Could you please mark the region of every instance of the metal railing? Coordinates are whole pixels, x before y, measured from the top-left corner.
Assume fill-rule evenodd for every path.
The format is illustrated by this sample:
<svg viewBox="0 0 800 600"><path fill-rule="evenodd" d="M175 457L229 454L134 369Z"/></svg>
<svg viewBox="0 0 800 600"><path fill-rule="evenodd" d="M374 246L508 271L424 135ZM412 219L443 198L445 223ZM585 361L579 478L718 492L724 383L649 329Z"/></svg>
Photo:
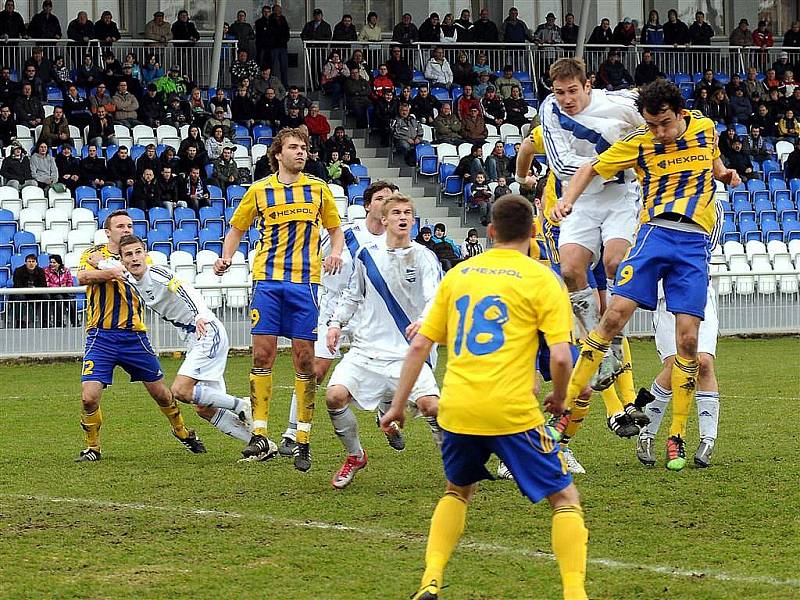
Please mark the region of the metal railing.
<svg viewBox="0 0 800 600"><path fill-rule="evenodd" d="M91 54L95 65L102 71L103 66L102 55L107 50L111 50L119 62L123 64L126 54L132 53L140 65L144 65L147 56L152 52L158 57L159 63L165 72L174 65L180 66L181 73L201 87L207 87L210 80L213 48L213 39L202 39L195 43L188 41L174 41L165 44L141 39L122 39L111 44L92 39L87 43L79 43L68 40L34 39L18 39L0 40L0 64L15 70L21 75L26 61L30 59L34 47L41 47L45 58L54 61L57 55L64 55L67 68L71 71L80 67L86 53ZM236 40L223 40L219 73L220 85L230 86L230 76L229 69L236 57Z"/></svg>
<svg viewBox="0 0 800 600"><path fill-rule="evenodd" d="M0 298L0 358L81 356L84 348L85 300L83 287L43 288L3 289ZM754 271L746 274L712 273L712 280L718 293L718 307L721 335L758 334L800 334L800 296L797 285L799 274L794 271ZM251 347L249 304L251 289L247 283L233 284L196 285L228 331L231 348L246 349ZM159 352L182 351L185 347L176 328L148 310L146 316L150 339ZM652 335L652 312L638 310L628 325L629 336L640 337Z"/></svg>

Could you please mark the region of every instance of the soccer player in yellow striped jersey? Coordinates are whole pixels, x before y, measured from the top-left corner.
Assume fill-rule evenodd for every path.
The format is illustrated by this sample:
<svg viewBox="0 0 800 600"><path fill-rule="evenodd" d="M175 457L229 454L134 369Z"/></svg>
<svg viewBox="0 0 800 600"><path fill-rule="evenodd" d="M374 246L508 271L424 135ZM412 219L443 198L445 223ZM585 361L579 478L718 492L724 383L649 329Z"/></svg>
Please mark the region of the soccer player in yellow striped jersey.
<svg viewBox="0 0 800 600"><path fill-rule="evenodd" d="M119 241L133 232L133 222L125 210L117 210L107 216L103 226L109 242L87 249L82 255L77 276L79 284L87 287L87 334L82 371L82 404L81 425L84 431L87 446L79 455L75 462L93 462L101 459L99 432L102 422L100 405L103 389L112 383L114 367L121 366L130 376L132 381L141 381L172 425L173 433L187 448L196 453L205 452L205 447L193 431L186 428L177 405L165 383L159 362L147 336L143 318L144 302L133 286L126 281L124 267L110 264L107 268L99 268L101 261L119 261Z"/></svg>
<svg viewBox="0 0 800 600"><path fill-rule="evenodd" d="M717 215L714 201L715 179L735 186L740 181L734 170L726 169L719 157L714 122L697 112L683 110L683 99L677 86L662 79L641 87L637 103L646 123L578 170L552 213L555 219L569 218L574 202L595 176L608 177L621 169L635 168L641 187L643 202L639 227L633 245L619 266L610 305L596 329L584 341L580 358L573 372L568 393L571 402L594 374L612 338L621 331L638 306L653 311L657 306L659 280L663 286L667 310L675 316L677 349L671 376L673 395L673 418L667 445L667 469L680 470L686 465L685 438L688 413L694 398L699 366L697 354L699 324L704 319L709 272L709 237L715 226ZM574 423L584 420L585 410L574 402L566 434L575 433Z"/></svg>
<svg viewBox="0 0 800 600"><path fill-rule="evenodd" d="M448 345L448 362L437 413L443 433L442 457L447 481L446 491L433 513L426 553L426 568L415 599L436 599L442 586L444 569L464 529L467 506L480 480L491 477L484 466L493 453L507 465L522 493L534 502L547 498L553 510L552 545L561 571L564 599L587 599L584 588L587 536L578 494L550 428L546 426L534 392L534 363L541 331L551 348L552 393L545 399L545 408L558 413L564 405L566 386L572 362L569 344L572 326L571 309L565 287L551 271L528 256L533 219L531 203L520 195L506 195L494 202L488 234L496 243L489 251L463 262L446 274L429 311L406 356L391 408L380 422L384 432L404 423L404 406L434 342Z"/></svg>
<svg viewBox="0 0 800 600"><path fill-rule="evenodd" d="M297 399L297 444L294 450L294 467L302 472L311 468L309 440L317 386L313 365L318 316L317 294L322 266L320 251L320 226L330 233L331 251L325 262L326 273L340 270L344 237L337 208L330 190L324 181L304 173L309 143L308 136L302 130L286 128L275 137L269 151L270 160L274 174L251 185L231 218L231 228L225 237L222 256L215 262L215 272L220 275L227 270L244 234L255 220L260 236L254 248L256 255L253 267L254 286L251 307L253 362L250 377L251 400L253 412L253 436L242 452L245 459L265 460L278 454L277 445L268 438L268 418L272 392L272 367L276 356L278 336L291 338L293 362L296 372L294 386Z"/></svg>

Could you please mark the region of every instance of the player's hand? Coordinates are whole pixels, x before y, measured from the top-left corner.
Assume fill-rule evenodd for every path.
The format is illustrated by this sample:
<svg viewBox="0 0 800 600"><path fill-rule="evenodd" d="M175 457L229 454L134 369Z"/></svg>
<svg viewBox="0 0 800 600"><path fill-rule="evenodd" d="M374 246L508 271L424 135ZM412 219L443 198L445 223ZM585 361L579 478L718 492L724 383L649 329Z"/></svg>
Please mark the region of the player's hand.
<svg viewBox="0 0 800 600"><path fill-rule="evenodd" d="M573 204L562 199L560 199L553 208L551 212L551 217L554 221L559 222L565 218L571 213Z"/></svg>
<svg viewBox="0 0 800 600"><path fill-rule="evenodd" d="M196 330L196 336L198 340L203 338L206 334L208 330L207 328L208 322L207 320L200 318L197 319L195 324Z"/></svg>
<svg viewBox="0 0 800 600"><path fill-rule="evenodd" d="M545 410L550 413L558 416L564 412L566 405L564 396L556 396L554 392L552 391L547 394L543 402Z"/></svg>
<svg viewBox="0 0 800 600"><path fill-rule="evenodd" d="M341 328L339 327L333 326L329 328L326 337L326 344L327 348L331 354L334 354L339 343L340 338L341 334Z"/></svg>
<svg viewBox="0 0 800 600"><path fill-rule="evenodd" d="M387 434L392 434L403 428L405 420L405 412L401 409L395 409L393 405L383 416L380 421L380 426L383 432Z"/></svg>
<svg viewBox="0 0 800 600"><path fill-rule="evenodd" d="M341 256L330 255L325 258L323 265L326 274L334 275L340 272L342 268L342 261Z"/></svg>
<svg viewBox="0 0 800 600"><path fill-rule="evenodd" d="M419 331L423 323L423 319L419 319L415 321L410 323L407 327L405 331L405 335L407 340L412 340L416 335Z"/></svg>
<svg viewBox="0 0 800 600"><path fill-rule="evenodd" d="M223 275L227 271L231 265L231 259L219 258L214 262L214 273L219 276Z"/></svg>
<svg viewBox="0 0 800 600"><path fill-rule="evenodd" d="M120 266L116 266L103 271L110 275L112 279L121 280L126 279L127 273L124 267Z"/></svg>
<svg viewBox="0 0 800 600"><path fill-rule="evenodd" d="M733 169L727 169L726 177L730 176L729 182L729 186L736 187L742 183L740 177L737 172Z"/></svg>

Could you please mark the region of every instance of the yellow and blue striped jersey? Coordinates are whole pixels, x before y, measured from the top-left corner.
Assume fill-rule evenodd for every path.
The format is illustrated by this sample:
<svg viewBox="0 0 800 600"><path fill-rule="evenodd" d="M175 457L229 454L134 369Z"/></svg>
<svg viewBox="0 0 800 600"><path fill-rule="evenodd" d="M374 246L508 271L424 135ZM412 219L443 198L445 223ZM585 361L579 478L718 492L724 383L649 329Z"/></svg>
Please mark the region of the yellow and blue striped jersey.
<svg viewBox="0 0 800 600"><path fill-rule="evenodd" d="M621 170L634 167L640 184L643 207L640 213L640 220L643 224L665 213L672 213L688 217L710 234L714 229L717 217L714 200L715 182L713 175L713 160L719 157L714 122L697 111L684 111L688 129L672 144L659 144L646 126L639 127L627 136L617 141L594 161L594 169L600 176L609 179Z"/></svg>
<svg viewBox="0 0 800 600"><path fill-rule="evenodd" d="M291 282L296 283L319 283L321 270L320 239L320 227L331 228L340 226L340 217L332 194L328 186L323 180L303 173L297 181L288 185L281 184L276 173L251 185L231 218L231 225L246 232L255 221L261 237L255 246L256 256L253 268L253 279Z"/></svg>
<svg viewBox="0 0 800 600"><path fill-rule="evenodd" d="M112 280L106 282L86 285L87 306L86 329L116 329L132 331L146 331L144 320L144 308L145 304L134 287L126 281ZM119 260L119 256L110 252L106 244L102 244L91 247L83 252L79 265L79 271L93 270L97 268L89 263L89 257L96 253L100 253L104 259L114 259Z"/></svg>
<svg viewBox="0 0 800 600"><path fill-rule="evenodd" d="M542 424L544 420L534 392L535 363L541 331L549 345L571 342L572 312L566 289L551 270L515 250L493 248L462 263L448 272L442 281L420 331L427 338L447 345L448 357L437 419L443 428L450 432L475 435L503 435L522 432Z"/></svg>
<svg viewBox="0 0 800 600"><path fill-rule="evenodd" d="M542 155L540 154L545 154L545 150L544 143L542 127L540 124L536 126L531 128L529 135L534 149L535 154Z"/></svg>

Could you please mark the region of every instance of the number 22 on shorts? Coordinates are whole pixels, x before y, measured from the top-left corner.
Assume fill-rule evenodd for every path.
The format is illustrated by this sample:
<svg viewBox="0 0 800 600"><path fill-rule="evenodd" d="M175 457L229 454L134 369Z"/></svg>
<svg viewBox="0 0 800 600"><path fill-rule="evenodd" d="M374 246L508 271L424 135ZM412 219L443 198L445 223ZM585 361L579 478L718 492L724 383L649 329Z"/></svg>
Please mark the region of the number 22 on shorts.
<svg viewBox="0 0 800 600"><path fill-rule="evenodd" d="M503 327L508 321L509 315L508 307L499 296L494 295L482 297L473 304L469 295L464 295L456 300L455 306L459 314L459 319L454 347L454 352L456 356L460 355L463 349L467 317L470 313L471 306L471 324L466 334L466 348L471 354L479 356L489 354L501 348L505 342Z"/></svg>

